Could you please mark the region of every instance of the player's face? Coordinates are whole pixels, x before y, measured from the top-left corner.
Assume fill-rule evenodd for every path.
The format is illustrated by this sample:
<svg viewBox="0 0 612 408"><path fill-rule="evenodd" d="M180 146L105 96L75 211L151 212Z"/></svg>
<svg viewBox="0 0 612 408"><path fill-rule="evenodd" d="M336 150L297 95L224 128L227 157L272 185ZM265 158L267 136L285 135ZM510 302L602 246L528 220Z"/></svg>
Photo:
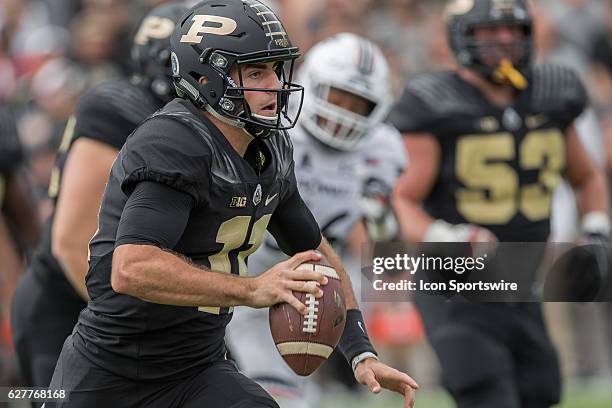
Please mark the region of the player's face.
<svg viewBox="0 0 612 408"><path fill-rule="evenodd" d="M516 25L492 25L477 27L474 31L474 38L479 47L480 55L483 61L486 65L495 66L505 59L509 60L514 63L520 60L524 53L523 44L525 36L522 26Z"/></svg>
<svg viewBox="0 0 612 408"><path fill-rule="evenodd" d="M269 62L267 63L262 63L247 65L241 68L242 80L242 86L246 88L257 88L278 89L282 89L282 84L278 76L276 68L279 62ZM245 91L244 96L253 114L271 117L277 116L277 92ZM240 80L237 69L234 69L231 75L235 82L240 84Z"/></svg>
<svg viewBox="0 0 612 408"><path fill-rule="evenodd" d="M335 88L330 88L328 98L328 102L329 102L344 109L360 115L362 116L366 116L368 112L370 104L367 100L359 96L352 93Z"/></svg>
<svg viewBox="0 0 612 408"><path fill-rule="evenodd" d="M341 108L344 110L363 116L367 116L371 111L372 104L367 100L359 96L349 92L331 87L329 91L327 99L328 102ZM318 121L319 126L329 131L334 136L338 134L342 131L342 123L338 122L332 121L324 117L319 116Z"/></svg>

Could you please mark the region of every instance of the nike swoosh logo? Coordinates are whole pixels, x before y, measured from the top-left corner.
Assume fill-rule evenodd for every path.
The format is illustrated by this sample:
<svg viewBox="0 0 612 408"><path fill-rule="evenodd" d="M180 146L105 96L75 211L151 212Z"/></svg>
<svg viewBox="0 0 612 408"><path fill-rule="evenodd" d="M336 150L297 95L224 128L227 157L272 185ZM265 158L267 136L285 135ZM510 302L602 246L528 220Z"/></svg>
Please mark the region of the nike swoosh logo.
<svg viewBox="0 0 612 408"><path fill-rule="evenodd" d="M268 196L265 201L265 206L266 206L279 194L277 193L272 196Z"/></svg>
<svg viewBox="0 0 612 408"><path fill-rule="evenodd" d="M358 321L357 323L364 335L366 334L365 330L361 321Z"/></svg>

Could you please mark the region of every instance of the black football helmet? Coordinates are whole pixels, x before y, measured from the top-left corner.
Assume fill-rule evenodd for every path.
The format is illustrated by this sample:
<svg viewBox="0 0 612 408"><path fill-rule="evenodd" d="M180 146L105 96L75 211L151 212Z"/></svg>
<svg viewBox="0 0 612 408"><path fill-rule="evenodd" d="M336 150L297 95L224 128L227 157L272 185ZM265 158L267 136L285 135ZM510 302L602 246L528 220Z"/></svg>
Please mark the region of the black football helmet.
<svg viewBox="0 0 612 408"><path fill-rule="evenodd" d="M292 82L295 61L300 55L298 48L292 45L282 24L272 10L257 0L205 0L190 9L174 32L171 41L173 78L179 96L188 97L199 109L204 109L223 122L243 129L253 136L262 139L272 136L280 130L290 129L294 126L301 110L304 88ZM243 86L242 70L247 64L277 62L277 74L282 85L281 89L257 88L247 88ZM253 113L244 97L244 91L275 93L277 98L277 115L269 117ZM300 99L297 108L289 110L289 102L295 97ZM237 70L238 83L229 75L235 66ZM204 76L208 80L202 84L198 81Z"/></svg>
<svg viewBox="0 0 612 408"><path fill-rule="evenodd" d="M171 3L159 6L151 10L142 20L134 38L131 53L132 60L134 67L134 81L140 84L148 85L154 94L164 101L168 101L174 97L174 88L171 77L172 73L170 66L170 37L181 17L188 11L188 7L179 3Z"/></svg>
<svg viewBox="0 0 612 408"><path fill-rule="evenodd" d="M492 82L500 84L508 84L518 89L523 89L527 87L526 70L532 64L533 38L533 26L531 14L524 0L450 0L447 6L446 13L449 43L458 63L479 73ZM488 47L494 47L498 44L474 40L474 33L476 26L513 25L522 27L524 32L524 39L523 44L516 44L523 49L521 58L517 61L503 61L497 66L491 66L484 63L480 53Z"/></svg>

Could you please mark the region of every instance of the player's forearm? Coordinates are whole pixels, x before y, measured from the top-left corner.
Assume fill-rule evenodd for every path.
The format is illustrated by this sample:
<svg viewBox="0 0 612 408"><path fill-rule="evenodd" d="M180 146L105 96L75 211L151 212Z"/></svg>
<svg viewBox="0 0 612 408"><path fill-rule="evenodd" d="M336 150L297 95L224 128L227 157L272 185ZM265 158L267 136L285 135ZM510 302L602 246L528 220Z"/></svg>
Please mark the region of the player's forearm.
<svg viewBox="0 0 612 408"><path fill-rule="evenodd" d="M12 238L9 230L2 213L0 211L0 257L3 273L0 273L0 289L8 286L8 282L15 279L22 270L24 266L23 262L23 258L20 253Z"/></svg>
<svg viewBox="0 0 612 408"><path fill-rule="evenodd" d="M344 296L347 310L359 308L353 289L349 275L344 268L340 259L327 240L323 238L317 250L321 252L330 263L331 265L336 271L340 277L342 289Z"/></svg>
<svg viewBox="0 0 612 408"><path fill-rule="evenodd" d="M607 212L608 208L608 193L605 178L603 174L600 170L594 170L591 175L578 184L573 186L577 199L579 209L582 214L586 214L590 212L598 211Z"/></svg>
<svg viewBox="0 0 612 408"><path fill-rule="evenodd" d="M113 262L111 280L112 287L116 292L130 295L150 302L164 304L180 306L204 306L227 307L248 304L249 295L252 291L251 279L228 274L204 270L188 263L176 255L153 246L145 245L134 245L126 244L116 248L113 255Z"/></svg>
<svg viewBox="0 0 612 408"><path fill-rule="evenodd" d="M65 275L68 280L80 297L88 302L89 298L85 282L85 277L88 271L87 250L87 240L85 240L85 245L74 242L60 242L58 246L54 241L52 251L60 264Z"/></svg>
<svg viewBox="0 0 612 408"><path fill-rule="evenodd" d="M394 197L393 204L400 227L400 229L403 239L410 242L418 242L422 241L427 229L434 220L423 210L419 204L405 197Z"/></svg>
<svg viewBox="0 0 612 408"><path fill-rule="evenodd" d="M41 232L41 225L37 211L31 196L24 186L26 182L20 174L14 174L7 183L6 202L6 208L7 212L14 221L19 238L31 248L34 249L38 243Z"/></svg>
<svg viewBox="0 0 612 408"><path fill-rule="evenodd" d="M56 205L55 216L53 222L51 236L51 249L54 256L58 261L67 279L76 291L86 302L89 298L84 280L88 270L88 242L97 229L97 208L99 208L99 201L96 206L93 202L88 205L84 200L80 202L66 199L70 196L69 186Z"/></svg>

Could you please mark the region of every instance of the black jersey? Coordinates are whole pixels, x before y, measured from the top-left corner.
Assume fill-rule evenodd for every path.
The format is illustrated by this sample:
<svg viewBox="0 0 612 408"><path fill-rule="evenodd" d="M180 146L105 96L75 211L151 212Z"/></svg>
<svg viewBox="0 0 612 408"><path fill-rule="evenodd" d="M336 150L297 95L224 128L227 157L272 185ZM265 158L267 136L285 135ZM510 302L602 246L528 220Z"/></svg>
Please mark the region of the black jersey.
<svg viewBox="0 0 612 408"><path fill-rule="evenodd" d="M21 145L18 135L15 116L12 110L5 104L0 107L0 210L2 209L8 180L11 175L18 167L21 163L23 157Z"/></svg>
<svg viewBox="0 0 612 408"><path fill-rule="evenodd" d="M487 227L502 241L547 241L550 228L549 220L553 193L566 166L566 130L586 106L586 93L574 71L558 66L544 65L535 68L528 77L530 85L526 90L518 92L514 105L502 108L489 103L476 87L465 81L455 72L426 73L409 81L401 99L391 114L391 120L402 133L429 133L435 136L441 148L440 169L434 186L424 201L424 208L431 216L452 223L471 223Z"/></svg>
<svg viewBox="0 0 612 408"><path fill-rule="evenodd" d="M260 246L266 228L279 238L288 252L295 252L316 248L321 241L320 231L306 206L291 206L288 212L285 208L291 197L298 196L290 138L285 132L265 141L252 141L246 155L256 147L259 166L255 166L238 154L219 130L187 100L175 99L141 125L128 139L113 166L100 211L99 230L90 243L90 268L87 278L87 286L91 300L79 318L74 337L75 347L97 364L118 375L134 379L157 379L189 375L209 362L222 358L225 348L223 340L225 329L231 318L231 309L210 306L204 307L183 307L150 303L131 296L114 292L111 286L111 261L114 248L131 240L116 241L121 215L131 193L139 182L151 181L163 184L191 196L193 202L188 221L176 245L169 249L184 255L193 263L215 271L246 275L246 258ZM289 231L296 219L310 220ZM158 223L174 223L173 219L159 219ZM172 280L172 271L168 271L168 279Z"/></svg>
<svg viewBox="0 0 612 408"><path fill-rule="evenodd" d="M163 105L148 89L133 84L124 78L103 83L93 88L80 98L73 116L68 120L58 152L56 166L53 170L49 188L49 196L55 202L60 192L61 174L72 145L78 138L89 138L111 146L119 150L131 132L150 115ZM54 217L53 213L46 222L35 261L42 266L32 269L43 282L51 281L64 288L67 296L79 297L65 277L59 264L51 252L51 230Z"/></svg>

